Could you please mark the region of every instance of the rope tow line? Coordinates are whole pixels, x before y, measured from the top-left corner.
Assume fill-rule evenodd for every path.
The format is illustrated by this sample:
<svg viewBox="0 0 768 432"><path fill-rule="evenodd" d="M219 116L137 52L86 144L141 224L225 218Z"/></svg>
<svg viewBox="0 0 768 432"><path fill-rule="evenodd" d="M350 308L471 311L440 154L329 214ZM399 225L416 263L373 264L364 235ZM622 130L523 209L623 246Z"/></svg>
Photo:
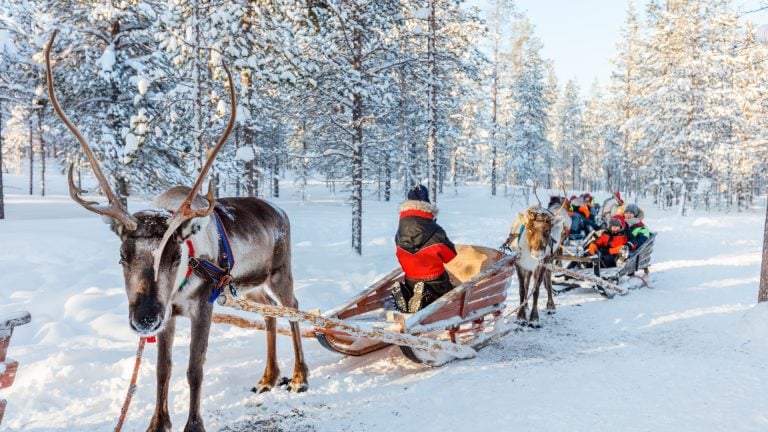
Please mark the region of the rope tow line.
<svg viewBox="0 0 768 432"><path fill-rule="evenodd" d="M121 413L116 426L113 432L120 432L124 422L134 393L136 392L137 388L136 382L141 361L145 344L148 338L140 337L138 347L136 353L136 357L133 372L125 400L121 409Z"/></svg>

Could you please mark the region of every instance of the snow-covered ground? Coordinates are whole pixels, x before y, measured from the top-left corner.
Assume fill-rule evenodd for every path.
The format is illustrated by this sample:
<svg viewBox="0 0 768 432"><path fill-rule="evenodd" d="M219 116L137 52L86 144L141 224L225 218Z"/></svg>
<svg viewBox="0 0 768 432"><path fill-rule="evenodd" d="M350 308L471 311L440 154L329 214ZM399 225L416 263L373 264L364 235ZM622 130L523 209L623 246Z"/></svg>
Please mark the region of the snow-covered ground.
<svg viewBox="0 0 768 432"><path fill-rule="evenodd" d="M264 334L220 325L213 327L203 390L204 418L208 431L535 431L768 431L768 305L756 306L764 208L745 214L698 214L683 218L647 207L647 223L658 232L650 288L635 290L609 301L591 291L575 290L556 297L557 314L543 317L542 328L515 331L480 351L477 358L434 368L416 365L392 348L363 357L346 358L325 350L314 340L304 340L311 372L309 392L297 395L280 389L260 396L248 392L264 370ZM129 329L117 239L100 220L68 199L60 176L50 181L48 198L23 196L25 179L6 175L6 220L0 221L0 316L18 310L30 310L33 322L17 329L8 354L21 362L15 385L0 394L9 401L2 431L105 431L114 428L132 371L137 338ZM350 251L350 209L344 204L344 193L332 198L322 185L311 186L311 202L301 203L285 184L286 197L275 200L292 218L296 291L302 309L330 309L396 266L393 237L396 226L397 202L377 202L374 195L364 202L363 257ZM522 206L502 197L490 198L487 187L467 186L440 199L440 221L454 241L496 247L504 240L513 212ZM125 431L145 431L155 397L155 347L148 344ZM170 401L174 430L181 430L186 419L188 392L184 371L189 340L188 321L181 319L178 326ZM291 341L279 337L279 358L284 375L292 369ZM131 201L132 211L146 204Z"/></svg>

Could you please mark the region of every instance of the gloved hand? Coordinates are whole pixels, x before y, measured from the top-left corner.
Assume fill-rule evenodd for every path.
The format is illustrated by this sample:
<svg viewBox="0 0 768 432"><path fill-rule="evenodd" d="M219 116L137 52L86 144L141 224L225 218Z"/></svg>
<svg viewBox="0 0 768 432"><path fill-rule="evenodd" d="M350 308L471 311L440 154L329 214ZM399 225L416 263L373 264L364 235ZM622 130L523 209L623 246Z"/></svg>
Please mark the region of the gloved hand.
<svg viewBox="0 0 768 432"><path fill-rule="evenodd" d="M609 248L609 253L612 255L618 255L622 248L622 246L617 246L615 247Z"/></svg>
<svg viewBox="0 0 768 432"><path fill-rule="evenodd" d="M588 250L589 254L591 255L595 255L598 249L598 246L594 243L593 243L589 245Z"/></svg>

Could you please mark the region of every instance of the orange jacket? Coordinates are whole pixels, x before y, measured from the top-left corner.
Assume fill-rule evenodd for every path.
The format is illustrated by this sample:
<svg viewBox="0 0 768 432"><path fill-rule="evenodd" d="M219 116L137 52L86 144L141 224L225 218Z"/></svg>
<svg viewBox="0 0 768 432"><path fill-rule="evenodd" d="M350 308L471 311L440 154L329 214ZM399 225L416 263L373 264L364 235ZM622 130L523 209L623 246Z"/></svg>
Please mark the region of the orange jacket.
<svg viewBox="0 0 768 432"><path fill-rule="evenodd" d="M621 251L622 246L628 243L628 239L625 232L623 230L617 234L613 234L608 231L604 233L593 243L589 247L589 253L593 255L600 249L607 249L609 254L616 255Z"/></svg>

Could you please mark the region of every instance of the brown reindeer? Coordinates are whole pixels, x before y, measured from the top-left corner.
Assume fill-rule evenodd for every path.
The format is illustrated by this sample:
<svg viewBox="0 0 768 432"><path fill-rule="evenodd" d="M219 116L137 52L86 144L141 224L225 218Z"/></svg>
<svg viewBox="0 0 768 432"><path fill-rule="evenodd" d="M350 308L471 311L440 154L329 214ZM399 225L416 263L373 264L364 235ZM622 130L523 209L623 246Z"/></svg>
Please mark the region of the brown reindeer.
<svg viewBox="0 0 768 432"><path fill-rule="evenodd" d="M526 323L533 327L539 327L538 305L539 289L542 282L544 282L548 295L546 308L549 313L554 313L555 307L552 288L551 271L545 268L542 264L551 262L565 240L570 224L569 218L561 216L562 208L549 209L542 207L540 201L538 205L531 206L524 212L518 213L510 229L510 233L506 245L520 253L520 258L516 263L516 267L518 278L520 302L517 318L521 323ZM532 276L533 282L532 302L530 316L527 318L527 300Z"/></svg>
<svg viewBox="0 0 768 432"><path fill-rule="evenodd" d="M185 432L205 431L200 412L201 387L213 307L211 301L212 283L200 277L192 277L188 284L182 284L188 267L181 263L217 262L222 249L215 217L219 220L228 238L235 264L216 285L223 287L231 283L249 300L298 308L298 303L294 295L291 267L290 226L288 218L282 210L262 200L254 198L225 198L214 200L212 183L205 198L197 194L218 152L228 137L234 124L236 107L235 89L228 68L224 65L229 84L231 114L226 130L210 154L193 188L176 186L154 200L159 209L142 210L131 215L119 202L109 186L87 142L61 109L55 96L50 61L50 50L56 35L55 30L45 50L48 93L55 111L79 142L108 200L107 206L83 200L73 182L71 164L68 173L70 197L88 210L111 218L111 229L121 238L120 262L123 267L126 291L129 302L129 325L140 336L158 335L157 380L157 396L155 409L147 431L171 431L167 399L172 366L172 350L176 316L185 316L191 319L191 340L187 378L190 388L190 403ZM264 374L253 389L258 392L267 391L278 385L280 374L276 357L276 318L265 317L267 336L267 359ZM308 388L308 371L303 354L298 323L291 322L295 361L293 375L288 388L300 393ZM191 260L188 242L194 245L195 260Z"/></svg>

